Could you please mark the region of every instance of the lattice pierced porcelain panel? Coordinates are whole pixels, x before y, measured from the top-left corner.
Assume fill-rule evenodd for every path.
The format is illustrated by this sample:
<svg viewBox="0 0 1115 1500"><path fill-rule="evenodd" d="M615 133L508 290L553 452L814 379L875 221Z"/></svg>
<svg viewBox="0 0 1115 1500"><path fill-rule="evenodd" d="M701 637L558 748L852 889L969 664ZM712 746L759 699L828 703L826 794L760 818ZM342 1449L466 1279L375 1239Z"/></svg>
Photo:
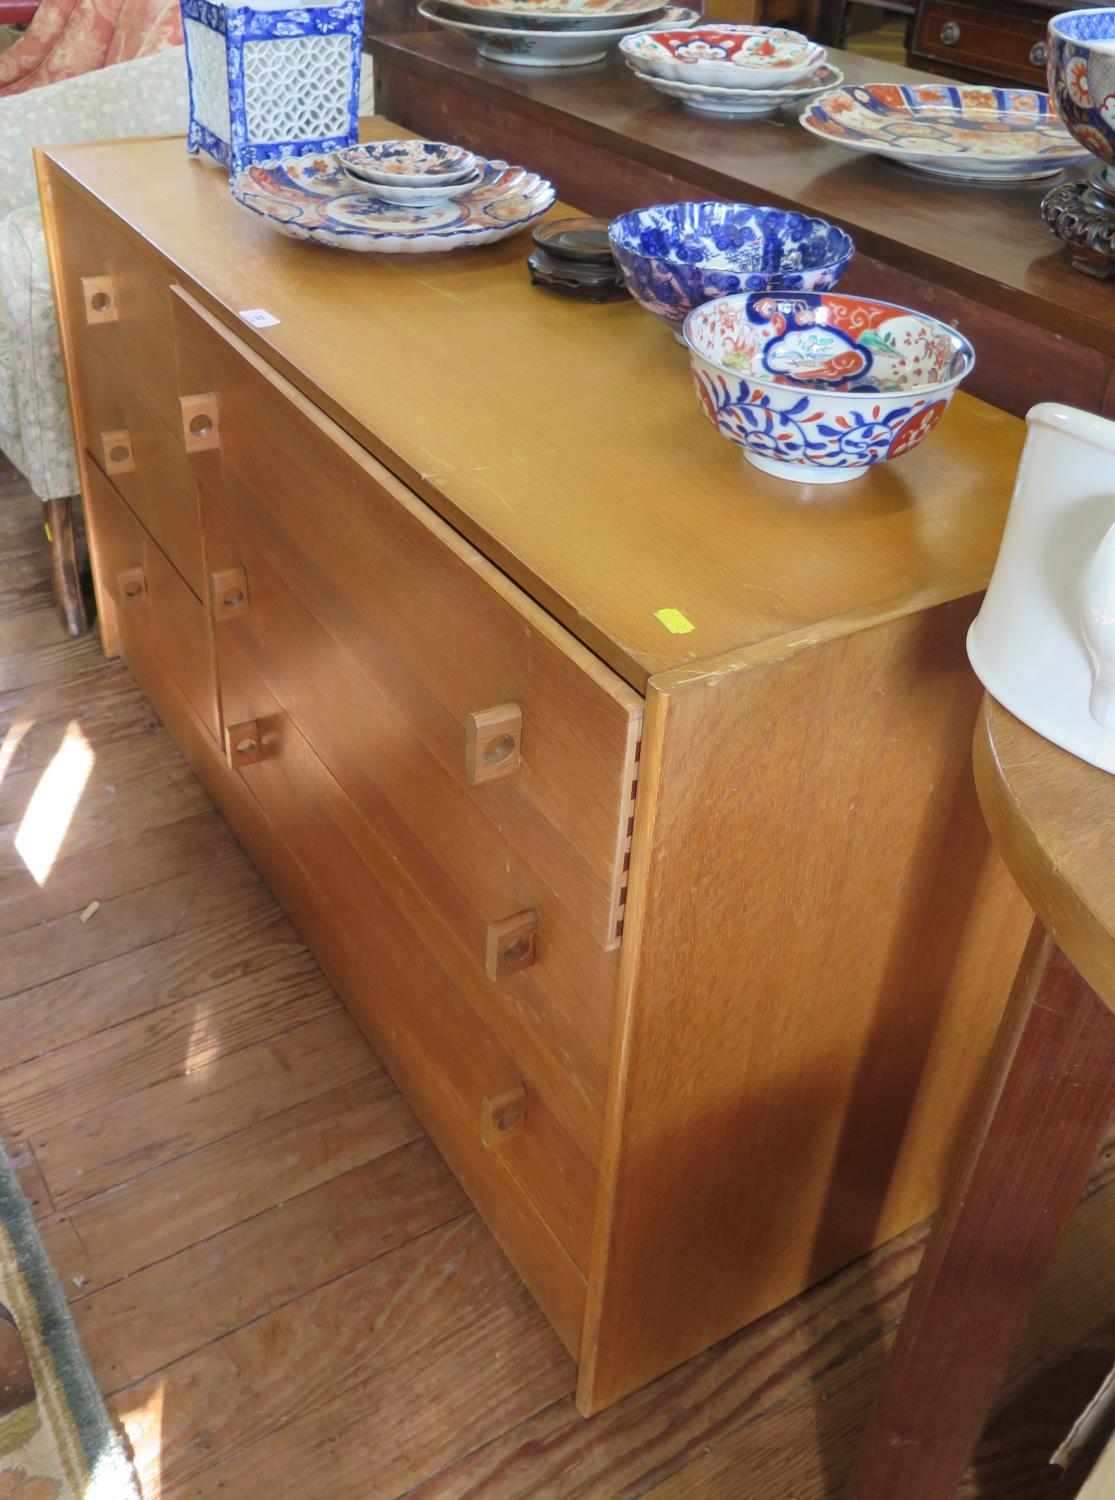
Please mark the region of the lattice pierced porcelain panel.
<svg viewBox="0 0 1115 1500"><path fill-rule="evenodd" d="M293 9L217 4L210 0L181 0L190 86L189 151L205 153L228 168L236 170L268 158L329 151L356 142L364 0L341 0L337 4L312 3Z"/></svg>

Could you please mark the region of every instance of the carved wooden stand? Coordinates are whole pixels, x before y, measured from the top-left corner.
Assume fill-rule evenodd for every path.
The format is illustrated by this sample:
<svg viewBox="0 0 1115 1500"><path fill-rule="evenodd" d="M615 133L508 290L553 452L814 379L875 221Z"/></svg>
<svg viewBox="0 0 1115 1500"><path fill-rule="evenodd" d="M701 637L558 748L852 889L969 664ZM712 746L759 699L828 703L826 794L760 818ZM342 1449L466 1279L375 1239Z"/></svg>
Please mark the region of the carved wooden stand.
<svg viewBox="0 0 1115 1500"><path fill-rule="evenodd" d="M1044 197L1041 209L1043 218L1052 231L1072 249L1072 263L1075 268L1097 278L1105 278L1115 272L1115 189L1106 182L1103 168L1097 165L1086 180L1078 180L1058 185Z"/></svg>

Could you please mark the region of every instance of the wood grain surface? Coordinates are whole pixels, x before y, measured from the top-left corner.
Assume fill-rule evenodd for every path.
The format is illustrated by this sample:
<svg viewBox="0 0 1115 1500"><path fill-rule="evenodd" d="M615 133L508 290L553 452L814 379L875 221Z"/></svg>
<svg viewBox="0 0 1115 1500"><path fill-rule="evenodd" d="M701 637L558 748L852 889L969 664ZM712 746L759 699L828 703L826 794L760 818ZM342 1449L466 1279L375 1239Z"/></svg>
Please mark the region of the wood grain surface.
<svg viewBox="0 0 1115 1500"><path fill-rule="evenodd" d="M77 148L51 153L73 180L56 186L57 196L102 195L245 341L431 505L627 681L642 690L651 674L761 642L832 633L842 620L866 624L979 591L991 572L1021 444L1022 423L960 393L930 443L844 486L838 500L760 474L710 428L697 405L686 360L667 329L628 302L598 307L553 301L529 285L524 237L449 257L340 256L281 238L230 199L220 175L185 157L177 140ZM260 333L238 320L239 309L266 305L280 323ZM656 613L676 608L692 620L693 631L673 635Z"/></svg>

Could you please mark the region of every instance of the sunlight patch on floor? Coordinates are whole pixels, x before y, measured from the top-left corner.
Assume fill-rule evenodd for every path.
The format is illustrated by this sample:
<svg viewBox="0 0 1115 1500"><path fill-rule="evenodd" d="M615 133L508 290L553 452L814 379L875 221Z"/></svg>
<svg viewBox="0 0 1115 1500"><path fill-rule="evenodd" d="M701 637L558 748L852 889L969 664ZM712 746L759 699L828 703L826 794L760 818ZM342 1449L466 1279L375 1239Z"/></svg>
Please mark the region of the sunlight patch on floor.
<svg viewBox="0 0 1115 1500"><path fill-rule="evenodd" d="M111 1408L123 1428L132 1451L135 1468L145 1500L157 1500L161 1486L161 1457L164 1423L165 1385L161 1380L145 1388L122 1393L110 1401Z"/></svg>
<svg viewBox="0 0 1115 1500"><path fill-rule="evenodd" d="M95 753L76 721L71 721L60 745L39 780L26 809L15 838L15 847L27 869L40 887L46 884L94 765Z"/></svg>
<svg viewBox="0 0 1115 1500"><path fill-rule="evenodd" d="M14 757L24 737L34 721L26 721L13 723L9 728L0 742L0 783L1 785Z"/></svg>

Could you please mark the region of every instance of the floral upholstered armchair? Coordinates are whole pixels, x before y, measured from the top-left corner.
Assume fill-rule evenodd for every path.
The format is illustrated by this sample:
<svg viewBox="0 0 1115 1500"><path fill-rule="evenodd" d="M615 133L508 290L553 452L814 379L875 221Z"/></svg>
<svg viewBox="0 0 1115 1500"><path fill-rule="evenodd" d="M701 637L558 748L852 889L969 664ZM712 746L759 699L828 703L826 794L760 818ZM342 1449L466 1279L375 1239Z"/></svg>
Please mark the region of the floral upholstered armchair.
<svg viewBox="0 0 1115 1500"><path fill-rule="evenodd" d="M0 97L0 450L21 470L44 505L52 552L56 596L67 630L78 634L87 624L74 559L73 499L78 487L69 415L32 154L32 147L129 136L184 134L187 118L187 82L183 48L176 47L153 56L100 68L44 87Z"/></svg>
<svg viewBox="0 0 1115 1500"><path fill-rule="evenodd" d="M13 45L0 54L0 96L26 91L115 64L155 54L183 42L178 0L43 0L24 35Z"/></svg>

